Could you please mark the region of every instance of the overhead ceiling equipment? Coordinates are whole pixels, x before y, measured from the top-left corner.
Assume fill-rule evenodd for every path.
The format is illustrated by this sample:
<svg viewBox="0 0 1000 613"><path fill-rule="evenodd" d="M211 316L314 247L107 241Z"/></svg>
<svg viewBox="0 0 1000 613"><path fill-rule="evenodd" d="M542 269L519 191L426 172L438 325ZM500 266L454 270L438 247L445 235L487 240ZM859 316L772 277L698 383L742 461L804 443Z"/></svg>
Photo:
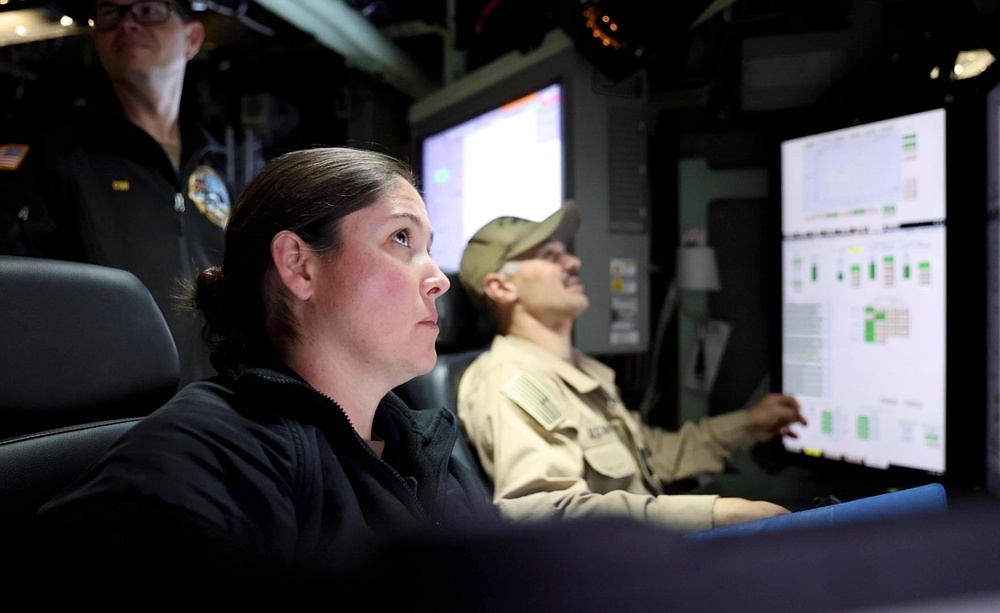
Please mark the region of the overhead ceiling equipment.
<svg viewBox="0 0 1000 613"><path fill-rule="evenodd" d="M416 99L421 98L438 87L414 61L356 10L342 0L256 0L258 4L315 37L320 42L344 57L347 65L380 76L388 83L402 92Z"/></svg>

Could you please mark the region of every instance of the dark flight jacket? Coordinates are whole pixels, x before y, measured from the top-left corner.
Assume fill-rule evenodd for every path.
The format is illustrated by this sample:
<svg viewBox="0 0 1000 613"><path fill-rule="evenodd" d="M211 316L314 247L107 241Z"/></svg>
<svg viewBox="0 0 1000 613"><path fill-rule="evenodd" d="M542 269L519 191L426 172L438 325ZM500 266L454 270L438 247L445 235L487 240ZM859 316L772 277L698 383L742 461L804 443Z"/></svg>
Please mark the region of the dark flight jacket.
<svg viewBox="0 0 1000 613"><path fill-rule="evenodd" d="M17 126L1 140L5 155L0 162L0 253L87 262L127 270L135 274L150 290L177 342L181 365L181 384L213 374L208 358L209 350L200 340L200 321L193 313L177 309L178 279L194 279L198 271L222 262L225 225L232 205L230 188L226 179L224 151L196 122L182 118L182 153L180 173L175 172L160 144L126 118L114 95L107 95L85 108L76 108L42 126L23 129Z"/></svg>

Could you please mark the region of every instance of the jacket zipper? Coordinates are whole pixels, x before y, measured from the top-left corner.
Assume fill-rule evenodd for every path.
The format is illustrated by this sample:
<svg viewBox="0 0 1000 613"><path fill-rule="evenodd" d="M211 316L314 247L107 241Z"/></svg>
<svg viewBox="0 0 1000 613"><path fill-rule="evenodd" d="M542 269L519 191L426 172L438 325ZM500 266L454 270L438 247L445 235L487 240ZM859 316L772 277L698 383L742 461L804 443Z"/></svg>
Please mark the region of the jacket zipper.
<svg viewBox="0 0 1000 613"><path fill-rule="evenodd" d="M180 257L180 265L186 279L193 275L193 271L191 263L188 243L187 243L185 214L186 208L185 198L182 192L176 192L174 198L174 207Z"/></svg>
<svg viewBox="0 0 1000 613"><path fill-rule="evenodd" d="M275 383L299 386L316 393L331 403L344 417L350 426L353 435L358 444L368 455L391 473L397 481L411 497L422 517L429 518L428 513L414 491L398 471L380 457L367 445L354 428L350 418L339 404L332 398L309 384L289 379L279 379L258 374L258 378Z"/></svg>

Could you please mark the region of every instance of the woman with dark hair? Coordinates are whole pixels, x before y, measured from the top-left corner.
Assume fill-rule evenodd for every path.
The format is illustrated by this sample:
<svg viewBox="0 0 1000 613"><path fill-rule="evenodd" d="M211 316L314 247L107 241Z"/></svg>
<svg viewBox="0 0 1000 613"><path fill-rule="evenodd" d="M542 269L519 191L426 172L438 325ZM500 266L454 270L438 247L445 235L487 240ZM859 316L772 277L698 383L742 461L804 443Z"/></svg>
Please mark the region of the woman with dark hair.
<svg viewBox="0 0 1000 613"><path fill-rule="evenodd" d="M497 517L489 497L473 472L450 456L460 433L455 417L446 409L412 410L390 392L394 387L433 368L438 330L435 300L449 289L449 281L430 257L432 230L411 169L396 159L374 152L348 148L319 148L288 153L270 162L248 185L226 228L224 265L205 270L189 288L188 302L205 316L205 335L218 345L212 357L218 376L186 385L170 402L132 428L96 466L39 510L38 527L48 552L70 567L107 572L107 564L134 577L154 571L218 578L220 570L238 577L261 572L299 579L331 572L374 536L427 527L448 527Z"/></svg>

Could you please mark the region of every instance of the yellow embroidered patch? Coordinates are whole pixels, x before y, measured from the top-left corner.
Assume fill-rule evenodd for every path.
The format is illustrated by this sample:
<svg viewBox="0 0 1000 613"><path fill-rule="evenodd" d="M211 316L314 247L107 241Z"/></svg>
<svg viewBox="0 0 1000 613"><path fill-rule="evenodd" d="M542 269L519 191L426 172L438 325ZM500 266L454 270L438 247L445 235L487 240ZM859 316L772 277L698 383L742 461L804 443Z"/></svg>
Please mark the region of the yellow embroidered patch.
<svg viewBox="0 0 1000 613"><path fill-rule="evenodd" d="M125 180L112 180L112 190L122 192L130 191L130 185L129 181Z"/></svg>

